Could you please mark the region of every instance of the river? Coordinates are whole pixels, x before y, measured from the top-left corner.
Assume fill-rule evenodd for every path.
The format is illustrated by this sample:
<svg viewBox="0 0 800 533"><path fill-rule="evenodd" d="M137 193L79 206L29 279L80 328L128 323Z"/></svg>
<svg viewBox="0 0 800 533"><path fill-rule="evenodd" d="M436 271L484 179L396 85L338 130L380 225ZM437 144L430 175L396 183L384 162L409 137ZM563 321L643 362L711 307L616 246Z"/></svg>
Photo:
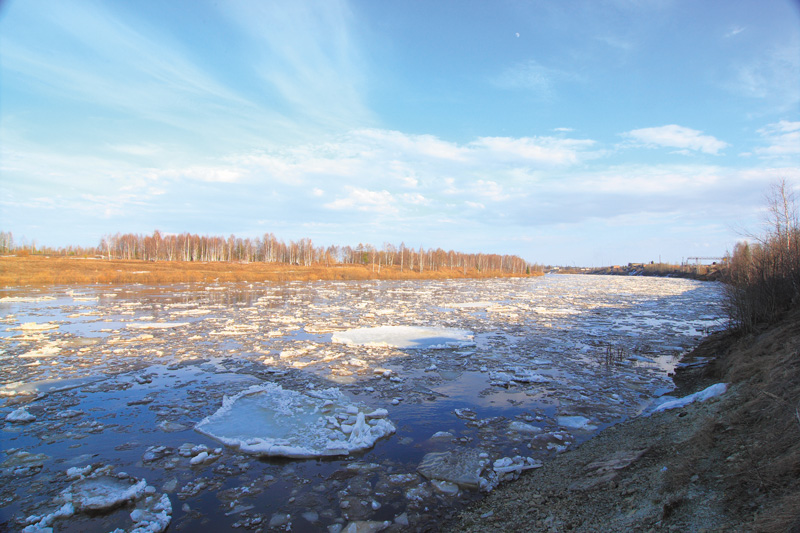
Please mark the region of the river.
<svg viewBox="0 0 800 533"><path fill-rule="evenodd" d="M670 376L682 354L694 347L706 333L724 327L720 284L663 278L549 275L538 278L473 280L249 283L56 287L52 289L7 289L0 291L0 418L2 425L0 525L12 529L53 526L57 531L157 530L168 523L171 530L278 530L338 532L347 527L377 530L433 529L444 515L527 468L535 467L611 424L641 413L653 400L673 388ZM219 411L225 399L269 383L307 399L334 388L352 412L377 413L393 430L364 451L297 459L257 456L194 429L197 423ZM81 502L91 484L128 495L93 512ZM270 424L242 406L231 408L239 425L251 426L254 439ZM433 327L438 342L403 344L396 335L417 332L420 339ZM480 484L436 474L449 469L473 471ZM280 419L286 437L307 438L291 418Z"/></svg>

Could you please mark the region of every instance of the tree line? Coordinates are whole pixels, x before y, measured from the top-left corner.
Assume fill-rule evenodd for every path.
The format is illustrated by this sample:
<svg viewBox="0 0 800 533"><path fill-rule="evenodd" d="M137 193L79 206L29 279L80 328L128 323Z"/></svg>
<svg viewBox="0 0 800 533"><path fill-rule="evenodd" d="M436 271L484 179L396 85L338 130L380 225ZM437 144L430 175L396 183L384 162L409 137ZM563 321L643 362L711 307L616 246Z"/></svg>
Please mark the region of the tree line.
<svg viewBox="0 0 800 533"><path fill-rule="evenodd" d="M728 258L726 278L728 313L734 327L746 331L753 330L760 324L772 322L787 310L800 305L800 225L798 219L798 209L795 194L784 180L772 186L767 196L767 230L762 236L751 235L749 240L737 243Z"/></svg>
<svg viewBox="0 0 800 533"><path fill-rule="evenodd" d="M534 265L515 255L465 253L439 248L409 247L402 243L398 246L386 242L379 248L368 243L355 246L316 246L310 238L286 242L271 233L265 233L262 237L250 238L197 235L189 233L165 234L157 230L150 235L128 233L103 236L98 246L94 248L36 249L35 245L22 248L31 253L44 253L68 255L95 255L110 259L158 261L253 262L277 263L307 266L318 264L329 266L340 264L354 264L371 265L379 272L382 267L397 267L401 270L419 271L449 269L492 271L514 274L523 274L541 270L540 265ZM9 253L21 248L15 246L10 232L0 232L0 252Z"/></svg>

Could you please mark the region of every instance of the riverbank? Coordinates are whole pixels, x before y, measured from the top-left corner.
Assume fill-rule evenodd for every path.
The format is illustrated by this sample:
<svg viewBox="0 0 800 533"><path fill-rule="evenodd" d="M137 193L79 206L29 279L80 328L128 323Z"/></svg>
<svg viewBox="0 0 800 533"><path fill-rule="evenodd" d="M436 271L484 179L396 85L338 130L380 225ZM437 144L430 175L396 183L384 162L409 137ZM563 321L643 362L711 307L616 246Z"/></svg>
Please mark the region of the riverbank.
<svg viewBox="0 0 800 533"><path fill-rule="evenodd" d="M539 272L513 274L508 272L489 270L440 268L435 270L414 270L407 267L366 264L315 264L308 266L279 263L204 262L122 260L113 260L89 258L30 256L24 257L6 256L0 258L0 287L49 286L83 284L154 284L195 282L199 283L285 281L400 279L408 280L519 277L543 275Z"/></svg>
<svg viewBox="0 0 800 533"><path fill-rule="evenodd" d="M800 317L797 310L776 323L744 338L728 333L712 335L687 357L687 363L710 361L703 366L690 366L676 375L676 395L683 396L717 382L729 383L728 393L708 401L629 420L607 430L537 470L528 471L518 481L502 486L462 513L441 529L452 531L800 531Z"/></svg>
<svg viewBox="0 0 800 533"><path fill-rule="evenodd" d="M625 266L615 266L594 268L582 273L600 275L640 276L663 277L690 279L701 281L719 281L723 279L724 275L724 264L715 264L709 265L693 265L689 264L683 265L657 264L632 264Z"/></svg>

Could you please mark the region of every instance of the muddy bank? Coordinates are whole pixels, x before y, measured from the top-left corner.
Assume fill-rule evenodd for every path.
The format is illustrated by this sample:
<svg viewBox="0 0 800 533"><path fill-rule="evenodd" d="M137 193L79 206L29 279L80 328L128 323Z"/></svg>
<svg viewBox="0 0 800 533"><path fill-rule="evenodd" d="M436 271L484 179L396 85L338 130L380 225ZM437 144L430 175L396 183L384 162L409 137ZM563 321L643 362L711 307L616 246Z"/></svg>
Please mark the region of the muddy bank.
<svg viewBox="0 0 800 533"><path fill-rule="evenodd" d="M701 362L714 357L707 365L693 366L675 376L679 394L685 394L720 380L732 384L723 396L619 424L550 462L540 469L527 472L516 482L503 486L441 528L448 531L800 531L800 444L800 419L797 414L800 380L800 314L796 312L758 333L742 338L727 334L712 335L690 355L689 362Z"/></svg>

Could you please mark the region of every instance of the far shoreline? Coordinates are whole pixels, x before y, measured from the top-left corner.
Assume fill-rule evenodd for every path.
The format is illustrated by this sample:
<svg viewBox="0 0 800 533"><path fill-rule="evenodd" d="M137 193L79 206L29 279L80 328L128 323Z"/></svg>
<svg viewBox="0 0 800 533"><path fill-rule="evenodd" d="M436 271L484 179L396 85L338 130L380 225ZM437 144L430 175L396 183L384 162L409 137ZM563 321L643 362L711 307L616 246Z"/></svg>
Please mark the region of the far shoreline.
<svg viewBox="0 0 800 533"><path fill-rule="evenodd" d="M308 266L280 263L120 260L91 257L28 256L0 256L0 287L6 288L35 287L45 287L61 285L115 285L135 283L141 284L239 282L346 280L430 280L455 279L523 278L534 277L545 275L540 271L513 273L496 270L441 268L434 270L402 268L398 265L352 264L313 264Z"/></svg>

